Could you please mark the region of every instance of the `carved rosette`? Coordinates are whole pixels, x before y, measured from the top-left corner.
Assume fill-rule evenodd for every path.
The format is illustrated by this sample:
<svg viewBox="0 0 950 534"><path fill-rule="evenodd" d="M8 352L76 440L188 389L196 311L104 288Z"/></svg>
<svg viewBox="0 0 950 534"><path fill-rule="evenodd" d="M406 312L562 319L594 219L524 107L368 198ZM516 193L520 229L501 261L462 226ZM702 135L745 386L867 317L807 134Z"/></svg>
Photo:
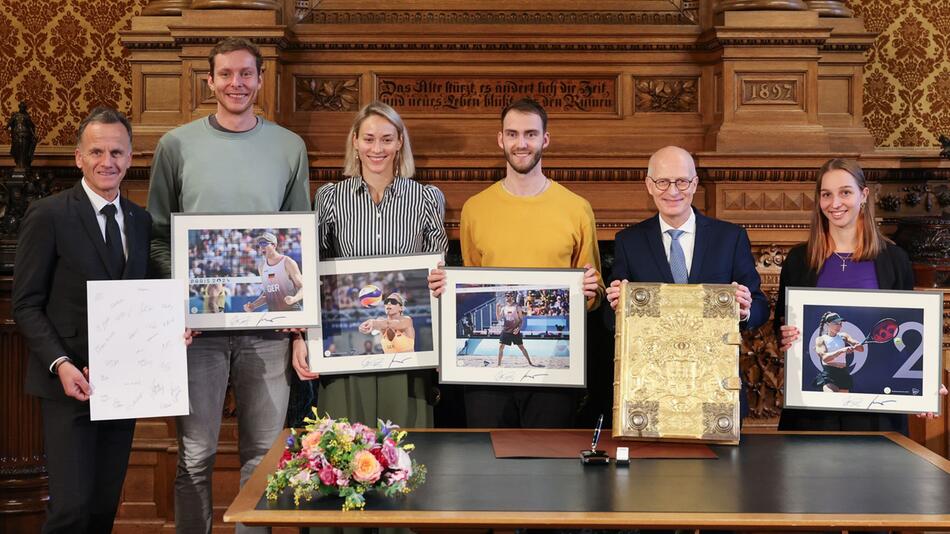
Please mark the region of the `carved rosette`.
<svg viewBox="0 0 950 534"><path fill-rule="evenodd" d="M714 12L719 13L727 11L766 10L774 10L803 11L809 9L804 0L720 0L715 5Z"/></svg>
<svg viewBox="0 0 950 534"><path fill-rule="evenodd" d="M841 0L806 0L810 10L818 12L821 16L834 17L853 17L853 12Z"/></svg>
<svg viewBox="0 0 950 534"><path fill-rule="evenodd" d="M357 111L359 104L359 78L313 77L297 77L295 81L295 111Z"/></svg>
<svg viewBox="0 0 950 534"><path fill-rule="evenodd" d="M698 112L698 80L694 78L636 78L635 83L635 108L637 112Z"/></svg>
<svg viewBox="0 0 950 534"><path fill-rule="evenodd" d="M150 16L178 16L182 14L182 9L190 9L192 0L151 0L143 10L141 15Z"/></svg>

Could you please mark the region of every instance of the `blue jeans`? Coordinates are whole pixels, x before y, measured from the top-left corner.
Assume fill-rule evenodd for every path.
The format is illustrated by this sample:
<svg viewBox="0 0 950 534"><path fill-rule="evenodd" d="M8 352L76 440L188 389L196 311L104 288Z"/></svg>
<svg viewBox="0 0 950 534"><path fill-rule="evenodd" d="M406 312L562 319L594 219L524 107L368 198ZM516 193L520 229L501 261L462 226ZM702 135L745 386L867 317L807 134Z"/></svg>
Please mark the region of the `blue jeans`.
<svg viewBox="0 0 950 534"><path fill-rule="evenodd" d="M271 332L254 333L243 331L235 333L206 332L196 337L188 350L189 415L178 418L178 461L175 485L175 507L176 531L180 533L211 533L212 519L211 481L223 411L225 393L230 379L237 403L240 473L240 485L244 484L283 428L287 409L290 385L289 342L287 334ZM251 532L245 527L238 525L237 532Z"/></svg>

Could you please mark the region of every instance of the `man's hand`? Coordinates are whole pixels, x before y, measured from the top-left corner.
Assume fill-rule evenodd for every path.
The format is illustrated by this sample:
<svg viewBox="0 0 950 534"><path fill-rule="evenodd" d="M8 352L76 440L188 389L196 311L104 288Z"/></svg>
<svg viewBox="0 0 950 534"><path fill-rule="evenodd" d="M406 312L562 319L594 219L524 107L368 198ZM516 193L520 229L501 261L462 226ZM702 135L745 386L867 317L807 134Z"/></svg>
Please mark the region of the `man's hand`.
<svg viewBox="0 0 950 534"><path fill-rule="evenodd" d="M82 402L87 401L92 393L92 389L88 381L88 367L84 368L82 372L69 361L65 361L57 367L57 374L60 380L66 395Z"/></svg>
<svg viewBox="0 0 950 534"><path fill-rule="evenodd" d="M583 290L585 297L590 298L596 297L599 288L598 279L598 271L589 263L584 265L585 270L583 284Z"/></svg>
<svg viewBox="0 0 950 534"><path fill-rule="evenodd" d="M444 267L444 262L440 261L435 269L430 270L430 272L427 278L429 288L433 296L440 297L444 290L445 280L445 271L441 268Z"/></svg>
<svg viewBox="0 0 950 534"><path fill-rule="evenodd" d="M319 373L310 372L308 360L308 350L306 342L301 336L295 336L292 342L292 365L299 379L303 381L307 381L319 378Z"/></svg>
<svg viewBox="0 0 950 534"><path fill-rule="evenodd" d="M622 282L627 282L627 280L619 281L621 280L614 280L606 290L606 297L609 304L613 310L616 310L617 305L619 300L620 292L620 287Z"/></svg>
<svg viewBox="0 0 950 534"><path fill-rule="evenodd" d="M740 320L747 320L751 313L752 296L750 290L745 286L734 281L732 284L736 288L735 297L740 307Z"/></svg>
<svg viewBox="0 0 950 534"><path fill-rule="evenodd" d="M245 303L243 306L244 311L249 313L254 311L254 308L251 303Z"/></svg>
<svg viewBox="0 0 950 534"><path fill-rule="evenodd" d="M201 335L201 331L196 331L186 327L183 336L184 341L186 347L190 346L195 336Z"/></svg>

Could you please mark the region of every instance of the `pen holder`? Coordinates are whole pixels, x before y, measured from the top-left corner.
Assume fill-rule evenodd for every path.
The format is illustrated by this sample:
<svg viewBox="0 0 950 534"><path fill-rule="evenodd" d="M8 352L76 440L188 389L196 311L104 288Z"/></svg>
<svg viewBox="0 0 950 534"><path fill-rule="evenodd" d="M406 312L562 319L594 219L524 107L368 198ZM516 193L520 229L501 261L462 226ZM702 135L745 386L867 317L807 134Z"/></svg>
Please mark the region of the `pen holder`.
<svg viewBox="0 0 950 534"><path fill-rule="evenodd" d="M585 465L608 465L610 458L605 450L581 450L581 462Z"/></svg>

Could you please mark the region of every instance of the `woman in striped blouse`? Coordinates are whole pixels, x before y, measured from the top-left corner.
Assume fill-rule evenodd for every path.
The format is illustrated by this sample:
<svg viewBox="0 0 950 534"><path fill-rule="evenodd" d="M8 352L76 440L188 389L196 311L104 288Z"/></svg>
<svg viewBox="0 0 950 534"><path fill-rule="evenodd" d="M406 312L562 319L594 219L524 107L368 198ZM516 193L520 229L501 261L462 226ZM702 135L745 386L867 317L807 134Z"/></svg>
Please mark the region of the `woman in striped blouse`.
<svg viewBox="0 0 950 534"><path fill-rule="evenodd" d="M357 113L348 136L343 180L322 186L317 192L314 201L319 221L321 259L369 256L389 256L428 252L446 252L447 238L444 225L445 202L443 193L434 186L421 184L411 179L415 170L407 129L398 113L386 103L372 102ZM318 377L317 402L321 413L374 425L377 419L390 420L405 427L433 427L433 410L430 402L434 373L430 370ZM306 363L295 358L293 366L302 380L316 379L317 375L308 371Z"/></svg>

